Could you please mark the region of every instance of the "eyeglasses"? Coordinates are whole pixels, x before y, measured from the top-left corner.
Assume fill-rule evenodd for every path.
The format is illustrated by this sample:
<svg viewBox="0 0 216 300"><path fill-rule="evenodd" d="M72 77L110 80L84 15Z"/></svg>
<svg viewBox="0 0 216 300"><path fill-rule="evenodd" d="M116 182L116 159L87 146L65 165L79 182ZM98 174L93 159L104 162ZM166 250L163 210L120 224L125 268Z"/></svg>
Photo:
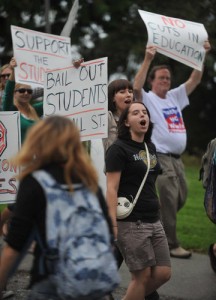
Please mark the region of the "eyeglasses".
<svg viewBox="0 0 216 300"><path fill-rule="evenodd" d="M28 92L26 93L31 94L34 92L32 91L34 90L25 88L21 88L14 91L16 92L23 93Z"/></svg>
<svg viewBox="0 0 216 300"><path fill-rule="evenodd" d="M9 79L10 74L1 74L0 76L1 78L5 78L8 77Z"/></svg>

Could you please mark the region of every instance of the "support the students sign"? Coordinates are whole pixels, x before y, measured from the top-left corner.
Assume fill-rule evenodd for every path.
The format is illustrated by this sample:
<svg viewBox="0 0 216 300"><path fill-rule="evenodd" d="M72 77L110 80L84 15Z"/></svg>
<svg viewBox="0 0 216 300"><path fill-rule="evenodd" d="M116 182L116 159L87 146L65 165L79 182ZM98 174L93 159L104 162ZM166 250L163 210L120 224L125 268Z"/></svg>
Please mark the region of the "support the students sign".
<svg viewBox="0 0 216 300"><path fill-rule="evenodd" d="M62 69L52 70L46 72L44 90L44 115L48 116L56 114L66 116L72 119L80 129L81 139L84 141L96 138L103 138L107 137L107 112L108 108L107 93L107 57L87 62L81 64L81 66L77 69L73 66Z"/></svg>
<svg viewBox="0 0 216 300"><path fill-rule="evenodd" d="M203 46L205 41L209 38L203 24L188 21L165 16L139 10L140 15L144 22L147 28L148 34L148 45L152 45L156 46L158 52L189 66L196 69L201 70L205 57L205 50Z"/></svg>
<svg viewBox="0 0 216 300"><path fill-rule="evenodd" d="M16 178L19 172L19 169L13 165L9 160L19 151L21 143L20 132L20 112L0 112L0 204L7 203L11 203L15 201L18 186L18 182Z"/></svg>
<svg viewBox="0 0 216 300"><path fill-rule="evenodd" d="M17 67L15 70L16 82L24 83L33 86L38 86L43 87L44 83L44 73L46 70L53 69L61 67L65 67L71 64L71 53L70 38L66 37L43 33L15 26L11 26L11 29L14 55L16 59L17 63Z"/></svg>

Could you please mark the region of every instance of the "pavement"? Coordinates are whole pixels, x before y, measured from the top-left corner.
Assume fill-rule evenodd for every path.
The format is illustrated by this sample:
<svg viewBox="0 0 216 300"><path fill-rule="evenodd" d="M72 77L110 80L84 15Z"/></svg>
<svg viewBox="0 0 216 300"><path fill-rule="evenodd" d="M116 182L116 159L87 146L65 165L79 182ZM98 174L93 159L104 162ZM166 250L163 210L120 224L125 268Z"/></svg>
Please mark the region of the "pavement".
<svg viewBox="0 0 216 300"><path fill-rule="evenodd" d="M216 275L210 267L209 256L202 254L193 253L192 257L188 259L181 259L171 258L172 268L172 275L170 280L159 289L158 289L161 299L178 300L216 300ZM113 294L118 296L116 299L120 300L124 293L130 280L130 275L125 264L124 263L120 269L121 281L120 286L118 290L119 292ZM23 271L27 271L30 269L32 261L32 255L28 254L21 263L18 270Z"/></svg>
<svg viewBox="0 0 216 300"><path fill-rule="evenodd" d="M201 254L193 253L192 257L188 259L183 259L171 258L172 270L172 274L171 279L158 290L159 295L164 299L177 300L216 300L216 275L210 267L209 256ZM130 279L130 275L125 264L121 266L120 272L122 279L120 286L126 288L128 283Z"/></svg>

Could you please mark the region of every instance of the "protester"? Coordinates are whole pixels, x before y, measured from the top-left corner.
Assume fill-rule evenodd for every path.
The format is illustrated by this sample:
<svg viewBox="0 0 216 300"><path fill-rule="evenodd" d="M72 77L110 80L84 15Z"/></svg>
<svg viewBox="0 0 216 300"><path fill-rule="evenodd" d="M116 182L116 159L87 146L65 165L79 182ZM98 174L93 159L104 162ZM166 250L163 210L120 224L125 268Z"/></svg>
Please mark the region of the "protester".
<svg viewBox="0 0 216 300"><path fill-rule="evenodd" d="M117 244L131 273L132 278L127 290L124 300L133 299L140 300L157 289L170 278L171 268L168 246L166 236L159 218L159 212L160 206L155 187L155 180L160 171L160 167L157 158L154 144L151 143L151 137L152 125L148 111L142 103L134 102L121 113L118 125L118 138L109 148L106 153L107 200L110 214L113 224L114 234L117 240ZM147 179L136 204L130 215L126 218L118 221L116 217L117 205L117 197L126 197L133 200L147 170L147 154L145 150L144 141L146 143L150 153L150 171L148 174Z"/></svg>
<svg viewBox="0 0 216 300"><path fill-rule="evenodd" d="M12 71L9 64L6 64L2 66L0 70L0 112L2 109L2 98L6 83L9 78L10 75Z"/></svg>
<svg viewBox="0 0 216 300"><path fill-rule="evenodd" d="M104 139L103 138L104 153L108 149L111 144L116 140L117 136L117 126L119 119L120 116L123 110L131 104L134 99L133 91L133 87L132 83L125 79L119 79L112 81L108 86L108 137Z"/></svg>
<svg viewBox="0 0 216 300"><path fill-rule="evenodd" d="M32 106L30 102L32 98L33 91L30 85L19 83L15 83L15 78L14 69L16 66L16 61L13 57L10 62L10 67L12 71L6 84L4 93L3 98L3 111L20 111L21 115L20 114L21 132L21 141L23 142L27 131L32 125L42 117L43 113L43 102L41 101L33 105Z"/></svg>
<svg viewBox="0 0 216 300"><path fill-rule="evenodd" d="M10 64L6 64L2 66L0 72L0 111L3 110L2 105L2 99L4 92L6 84L6 83L8 80L12 71ZM43 88L38 87L33 89L32 100L37 100L42 98L43 96Z"/></svg>
<svg viewBox="0 0 216 300"><path fill-rule="evenodd" d="M23 167L19 176L20 182L14 214L11 221L9 231L6 237L6 244L2 252L0 267L0 287L1 291L5 285L18 257L22 252L34 229L36 227L42 240L42 244L46 245L45 231L46 209L46 200L43 190L32 174L35 170L44 170L53 176L58 183L63 184L67 184L70 190L73 190L74 184L78 183L82 183L94 193L96 193L109 226L111 234L111 223L103 196L101 191L98 187L98 179L96 171L92 165L89 157L80 140L79 130L75 127L74 123L67 118L58 116L52 116L44 119L40 121L31 128L27 134L25 141L20 151L13 161L16 166ZM37 242L34 254L35 258L33 264L31 275L31 287L38 283L48 275L40 276L39 259L43 253ZM29 299L34 300L30 294Z"/></svg>
<svg viewBox="0 0 216 300"><path fill-rule="evenodd" d="M117 138L117 125L121 114L127 106L128 107L134 100L133 87L132 83L125 79L118 79L109 83L108 88L108 137L103 139L104 154L110 146ZM123 261L123 257L117 246L115 248L115 255L118 263L119 269ZM154 292L146 296L145 300L159 300L159 295L155 290Z"/></svg>
<svg viewBox="0 0 216 300"><path fill-rule="evenodd" d="M193 70L187 81L176 88L170 90L171 84L171 72L169 67L165 65L158 66L154 66L150 72L148 77L148 81L151 87L151 91L147 92L143 90L147 75L150 65L156 54L157 48L153 46L147 46L144 60L138 72L135 77L134 84L134 91L136 100L143 102L149 110L151 115L151 119L154 125L153 129L152 140L156 147L158 158L163 171L157 180L157 186L160 198L161 206L162 220L167 237L170 250L170 256L178 258L190 258L191 252L182 248L177 238L176 227L177 217L177 213L185 204L187 196L187 186L185 178L184 166L181 159L181 155L186 146L186 131L182 115L182 111L189 103L188 97L200 83L202 77L203 71ZM207 53L210 49L210 45L207 41L204 46Z"/></svg>

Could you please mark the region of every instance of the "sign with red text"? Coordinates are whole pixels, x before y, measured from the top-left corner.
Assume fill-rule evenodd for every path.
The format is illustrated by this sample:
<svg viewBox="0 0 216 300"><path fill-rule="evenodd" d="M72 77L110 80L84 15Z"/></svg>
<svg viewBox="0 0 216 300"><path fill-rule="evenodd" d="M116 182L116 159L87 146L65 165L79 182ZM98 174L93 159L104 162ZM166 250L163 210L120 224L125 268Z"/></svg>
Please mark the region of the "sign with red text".
<svg viewBox="0 0 216 300"><path fill-rule="evenodd" d="M12 39L14 55L16 59L17 63L17 67L15 69L15 74L16 82L18 82L31 85L33 87L43 87L44 83L44 72L50 69L60 68L65 67L71 65L72 61L71 56L71 51L70 38L68 37L58 36L46 33L39 32L15 26L11 26Z"/></svg>
<svg viewBox="0 0 216 300"><path fill-rule="evenodd" d="M205 29L203 24L165 16L152 13L145 11L139 10L140 15L144 22L147 28L148 36L148 41L147 45L152 45L157 47L157 52L158 52L178 61L193 68L198 70L202 70L202 66L204 61L206 52L203 46L205 41L208 40L208 35Z"/></svg>
<svg viewBox="0 0 216 300"><path fill-rule="evenodd" d="M15 202L18 186L18 181L16 177L19 173L19 169L12 164L10 160L19 150L21 146L20 123L20 113L11 111L9 112L0 112L0 204L11 203Z"/></svg>
<svg viewBox="0 0 216 300"><path fill-rule="evenodd" d="M107 122L108 118L107 114L108 110L107 89L107 58L102 58L82 63L78 69L72 66L55 70L47 71L45 76L44 93L44 116L56 115L54 114L61 115L68 117L73 120L80 130L81 137L82 141L90 140L96 138L102 138L107 136Z"/></svg>

